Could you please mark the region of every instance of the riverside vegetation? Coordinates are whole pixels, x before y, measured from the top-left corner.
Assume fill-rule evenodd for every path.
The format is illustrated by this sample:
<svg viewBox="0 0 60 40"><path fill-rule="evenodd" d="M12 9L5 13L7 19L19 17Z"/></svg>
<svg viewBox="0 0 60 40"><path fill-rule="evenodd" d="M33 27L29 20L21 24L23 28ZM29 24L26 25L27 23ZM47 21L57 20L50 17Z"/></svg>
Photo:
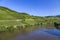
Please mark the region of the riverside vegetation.
<svg viewBox="0 0 60 40"><path fill-rule="evenodd" d="M1 6L0 7L0 40L6 40L13 36L13 35L17 36L15 35L19 33L19 32L23 32L23 33L36 29L41 27L46 28L54 28L54 22L58 23L59 25L60 21L60 15L54 16L47 16L43 17L30 15L26 13L17 12L5 7ZM57 27L60 28L60 26Z"/></svg>

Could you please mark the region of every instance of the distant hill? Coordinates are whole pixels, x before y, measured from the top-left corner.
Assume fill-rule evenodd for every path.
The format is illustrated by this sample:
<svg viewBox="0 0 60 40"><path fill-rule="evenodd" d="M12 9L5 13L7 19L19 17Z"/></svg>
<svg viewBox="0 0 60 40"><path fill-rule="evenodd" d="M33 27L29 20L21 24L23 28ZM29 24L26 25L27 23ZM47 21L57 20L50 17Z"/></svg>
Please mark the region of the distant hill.
<svg viewBox="0 0 60 40"><path fill-rule="evenodd" d="M32 16L26 13L17 12L6 7L0 6L0 20L10 20L14 19L12 20L17 19L23 19L36 18L44 18L42 17L36 16ZM45 16L48 17L60 17L60 15L55 15L57 16Z"/></svg>
<svg viewBox="0 0 60 40"><path fill-rule="evenodd" d="M0 25L15 25L28 24L34 24L39 21L37 20L41 18L37 16L33 16L26 13L17 12L6 7L0 6L0 21ZM22 22L21 22L17 21L19 22L15 21L1 21L2 20L17 20L18 18L19 20L22 19Z"/></svg>
<svg viewBox="0 0 60 40"><path fill-rule="evenodd" d="M60 17L60 15L56 15L56 17Z"/></svg>
<svg viewBox="0 0 60 40"><path fill-rule="evenodd" d="M30 17L30 15L26 13L21 13L17 12L5 7L1 6L0 7L0 20L7 20L18 19L23 19L28 17L26 16Z"/></svg>
<svg viewBox="0 0 60 40"><path fill-rule="evenodd" d="M54 16L44 16L47 17L60 17L60 15L56 15Z"/></svg>

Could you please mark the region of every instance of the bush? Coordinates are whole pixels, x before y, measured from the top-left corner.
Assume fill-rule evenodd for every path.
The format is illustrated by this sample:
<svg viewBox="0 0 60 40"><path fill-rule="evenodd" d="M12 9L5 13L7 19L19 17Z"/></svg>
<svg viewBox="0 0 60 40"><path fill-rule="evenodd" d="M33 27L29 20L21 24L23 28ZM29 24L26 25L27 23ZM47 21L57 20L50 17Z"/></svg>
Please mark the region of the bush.
<svg viewBox="0 0 60 40"><path fill-rule="evenodd" d="M4 26L0 26L0 32L6 31L6 27Z"/></svg>
<svg viewBox="0 0 60 40"><path fill-rule="evenodd" d="M16 29L12 26L9 26L8 28L7 26L7 30L12 32L13 31Z"/></svg>

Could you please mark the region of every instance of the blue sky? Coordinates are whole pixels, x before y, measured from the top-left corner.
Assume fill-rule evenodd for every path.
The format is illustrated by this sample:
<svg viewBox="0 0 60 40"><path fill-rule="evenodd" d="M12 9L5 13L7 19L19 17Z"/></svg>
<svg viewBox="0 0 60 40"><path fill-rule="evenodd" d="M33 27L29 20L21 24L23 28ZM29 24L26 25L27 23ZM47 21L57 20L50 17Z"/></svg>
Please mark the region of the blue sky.
<svg viewBox="0 0 60 40"><path fill-rule="evenodd" d="M60 15L60 0L0 0L0 6L4 6L16 11L20 12L24 12L29 14L32 15L38 16L42 16L55 15Z"/></svg>

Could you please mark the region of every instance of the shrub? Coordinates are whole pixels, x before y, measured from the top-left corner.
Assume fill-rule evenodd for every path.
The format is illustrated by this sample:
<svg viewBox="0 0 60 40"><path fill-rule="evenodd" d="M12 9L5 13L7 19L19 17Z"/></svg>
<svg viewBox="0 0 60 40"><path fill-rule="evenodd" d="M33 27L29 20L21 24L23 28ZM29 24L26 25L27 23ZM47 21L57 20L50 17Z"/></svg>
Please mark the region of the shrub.
<svg viewBox="0 0 60 40"><path fill-rule="evenodd" d="M6 31L6 27L4 26L0 26L0 32L2 32Z"/></svg>
<svg viewBox="0 0 60 40"><path fill-rule="evenodd" d="M7 30L12 32L13 31L16 29L12 26L9 26L8 28L7 26Z"/></svg>

